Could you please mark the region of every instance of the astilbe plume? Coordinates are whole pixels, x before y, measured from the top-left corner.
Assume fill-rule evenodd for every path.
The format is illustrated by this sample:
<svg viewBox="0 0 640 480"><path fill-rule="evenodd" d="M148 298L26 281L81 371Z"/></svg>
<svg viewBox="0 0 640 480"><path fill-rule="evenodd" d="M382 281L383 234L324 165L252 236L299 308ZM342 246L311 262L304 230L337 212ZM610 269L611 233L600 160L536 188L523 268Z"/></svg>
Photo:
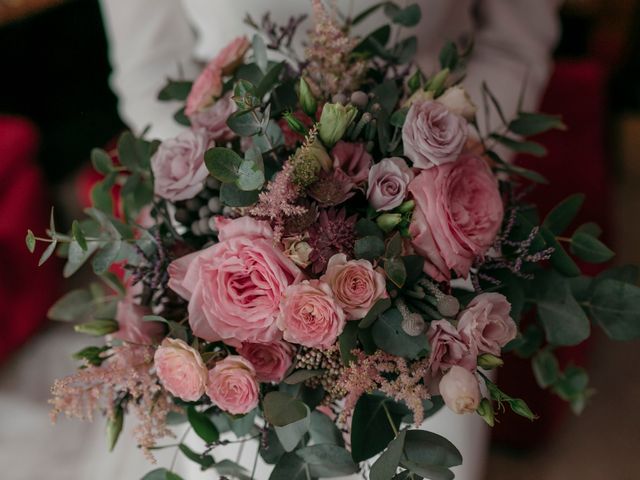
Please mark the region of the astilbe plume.
<svg viewBox="0 0 640 480"><path fill-rule="evenodd" d="M309 259L312 263L312 269L314 273L321 273L325 268L329 260L334 254L341 253L351 256L354 247L356 235L355 226L357 219L357 214L347 217L345 208L338 210L331 208L320 212L317 222L309 228L309 243L313 250L310 255Z"/></svg>

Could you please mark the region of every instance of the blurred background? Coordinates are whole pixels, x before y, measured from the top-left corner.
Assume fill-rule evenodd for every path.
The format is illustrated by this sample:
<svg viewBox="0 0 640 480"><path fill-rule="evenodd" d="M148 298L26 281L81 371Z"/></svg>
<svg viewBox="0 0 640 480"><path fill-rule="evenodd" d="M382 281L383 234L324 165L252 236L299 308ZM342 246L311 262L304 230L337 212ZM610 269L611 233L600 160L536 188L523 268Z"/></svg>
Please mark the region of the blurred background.
<svg viewBox="0 0 640 480"><path fill-rule="evenodd" d="M42 232L50 220L47 205L56 204L58 229L64 229L85 198L92 176L87 171L91 147L106 145L125 128L117 113L116 100L108 85L109 67L105 36L98 3L92 0L0 0L0 270L0 395L22 406L25 400L10 397L15 386L28 384L29 401L42 405L47 402L49 383L35 381L27 369L15 367L42 341L42 332L65 328L46 323L45 310L71 284L60 281L60 264L52 261L36 272L37 257L30 256L23 244L27 227ZM555 53L555 68L540 110L562 115L570 130L539 137L551 154L545 159L520 158L518 162L541 171L552 182L552 187L539 187L533 194L545 210L572 192L588 193L582 219L599 221L605 228L605 237L617 253L616 262L640 265L640 166L640 0L568 0L561 10L563 34ZM506 392L526 398L541 419L533 423L505 415L495 430L486 479L553 480L632 480L640 478L640 345L614 343L599 334L585 345L563 351L562 361L588 367L596 394L581 417L574 417L560 401L536 389L529 362L510 359L500 377ZM9 436L0 437L0 463L18 460L8 457ZM77 344L51 346L51 358L77 350ZM3 405L0 423L14 413ZM25 425L11 434L29 435ZM63 365L69 372L73 362Z"/></svg>

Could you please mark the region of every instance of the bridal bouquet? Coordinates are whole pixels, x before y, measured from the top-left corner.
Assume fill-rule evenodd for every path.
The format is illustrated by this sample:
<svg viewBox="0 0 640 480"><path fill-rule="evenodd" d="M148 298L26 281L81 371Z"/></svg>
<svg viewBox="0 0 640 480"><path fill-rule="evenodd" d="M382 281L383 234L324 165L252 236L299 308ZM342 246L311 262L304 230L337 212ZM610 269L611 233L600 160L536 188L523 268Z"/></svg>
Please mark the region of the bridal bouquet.
<svg viewBox="0 0 640 480"><path fill-rule="evenodd" d="M57 231L53 222L44 238L29 231L25 243L32 252L39 241L48 243L40 263L56 251L67 259L63 275L70 276L89 260L99 281L65 296L49 311L53 319L76 322L76 331L105 339L77 353L79 371L53 385L52 413L91 419L95 411L106 414L109 447L113 449L127 413L138 416L137 442L150 457L155 448L176 448L190 460L225 477L254 478L251 467L215 457L217 446L258 439L261 459L274 466L271 479L310 479L364 472L373 480L416 478L450 479L463 458L450 441L429 431L428 417L444 405L458 414L479 414L490 426L504 408L533 420L535 408L501 390L488 372L503 365L502 352L510 351L531 359L536 380L581 411L591 394L586 371L573 365L561 370L553 349L585 341L593 323L617 341L640 337L640 296L634 268L614 268L592 278L582 275L575 258L599 264L614 255L599 239L600 229L591 222L569 230L584 199L572 194L542 219L525 197L532 184L545 178L501 159L504 148L542 156L544 147L523 137L564 126L557 117L520 111L515 118L506 118L488 86L483 87L484 105L478 110L460 84L469 52L447 43L440 54L440 71L427 75L412 64L417 39L390 34L418 23L421 11L415 3L403 9L388 1L345 21L314 0L315 27L309 34L302 60L290 46L301 17L279 27L266 15L260 20L246 19L259 33L252 39L237 37L204 67L196 81L170 80L158 98L184 104L174 118L186 126L179 136L161 142L124 133L114 152L94 149L91 161L104 178L92 188L92 206L67 235ZM351 28L377 8L383 8L390 21L363 38L350 37ZM185 421L204 442L201 450L161 438L172 436L171 425ZM152 471L146 479L180 479L170 466Z"/></svg>

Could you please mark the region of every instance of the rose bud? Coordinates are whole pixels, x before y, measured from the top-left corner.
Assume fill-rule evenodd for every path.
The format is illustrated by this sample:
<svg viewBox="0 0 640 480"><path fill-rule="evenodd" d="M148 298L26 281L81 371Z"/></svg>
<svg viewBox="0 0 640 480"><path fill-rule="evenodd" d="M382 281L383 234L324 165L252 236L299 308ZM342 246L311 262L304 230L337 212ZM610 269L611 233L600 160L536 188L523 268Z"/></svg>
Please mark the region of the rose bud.
<svg viewBox="0 0 640 480"><path fill-rule="evenodd" d="M302 109L307 115L313 118L315 115L317 107L317 102L311 91L310 87L304 78L300 78L299 86L298 95L299 102Z"/></svg>
<svg viewBox="0 0 640 480"><path fill-rule="evenodd" d="M319 134L320 138L327 147L331 147L341 139L350 125L355 119L358 113L358 109L352 105L343 105L336 103L326 103L323 108L320 119Z"/></svg>
<svg viewBox="0 0 640 480"><path fill-rule="evenodd" d="M180 339L166 337L156 351L154 357L154 363L158 377L165 389L175 396L185 401L197 401L205 392L207 381L207 369L199 353Z"/></svg>
<svg viewBox="0 0 640 480"><path fill-rule="evenodd" d="M480 404L480 391L477 379L473 373L463 367L453 366L442 378L439 384L439 390L447 407L457 414L474 413Z"/></svg>
<svg viewBox="0 0 640 480"><path fill-rule="evenodd" d="M505 363L502 359L494 355L488 353L484 353L478 357L478 366L484 369L489 370L502 366Z"/></svg>
<svg viewBox="0 0 640 480"><path fill-rule="evenodd" d="M442 104L451 112L460 115L470 122L475 117L476 111L476 107L465 90L459 86L452 86L445 91L436 101Z"/></svg>

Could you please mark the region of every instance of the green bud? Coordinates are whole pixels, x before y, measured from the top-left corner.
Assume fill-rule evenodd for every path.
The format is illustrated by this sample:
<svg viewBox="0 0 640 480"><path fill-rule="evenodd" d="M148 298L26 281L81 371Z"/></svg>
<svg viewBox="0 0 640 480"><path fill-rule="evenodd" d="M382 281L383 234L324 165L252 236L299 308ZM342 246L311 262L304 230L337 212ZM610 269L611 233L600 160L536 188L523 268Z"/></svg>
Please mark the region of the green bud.
<svg viewBox="0 0 640 480"><path fill-rule="evenodd" d="M101 319L97 320L93 320L93 321L75 325L74 329L76 332L96 336L103 336L117 331L119 328L118 323L114 320Z"/></svg>
<svg viewBox="0 0 640 480"><path fill-rule="evenodd" d="M412 94L422 86L423 75L422 74L420 70L416 70L416 71L408 80L407 85L409 89L411 94Z"/></svg>
<svg viewBox="0 0 640 480"><path fill-rule="evenodd" d="M401 204L397 209L398 212L402 214L410 212L415 208L415 201L413 200L408 200Z"/></svg>
<svg viewBox="0 0 640 480"><path fill-rule="evenodd" d="M536 416L522 399L509 399L508 402L513 412L528 419L533 421L537 418Z"/></svg>
<svg viewBox="0 0 640 480"><path fill-rule="evenodd" d="M477 358L477 362L478 366L484 369L489 370L502 366L504 363L502 359L496 356L491 354L486 353L481 355Z"/></svg>
<svg viewBox="0 0 640 480"><path fill-rule="evenodd" d="M441 94L444 89L444 85L448 77L450 72L447 67L436 74L427 84L425 88L426 91L433 92L435 97Z"/></svg>
<svg viewBox="0 0 640 480"><path fill-rule="evenodd" d="M303 111L309 116L314 119L317 107L317 103L315 98L312 93L310 88L307 82L301 76L299 84L298 96L299 102Z"/></svg>
<svg viewBox="0 0 640 480"><path fill-rule="evenodd" d="M113 451L123 427L124 414L123 410L121 406L117 406L114 410L112 415L107 419L107 429L106 433L107 437L107 444L109 451Z"/></svg>
<svg viewBox="0 0 640 480"><path fill-rule="evenodd" d="M392 231L402 220L402 215L398 213L385 213L381 215L376 219L377 226L386 233Z"/></svg>
<svg viewBox="0 0 640 480"><path fill-rule="evenodd" d="M289 127L295 132L301 135L306 136L308 131L305 125L297 118L290 112L284 112L283 117L286 121Z"/></svg>
<svg viewBox="0 0 640 480"><path fill-rule="evenodd" d="M358 113L358 109L352 105L344 105L336 103L328 103L324 105L321 115L319 129L319 134L320 138L325 145L330 148L342 138L348 128L355 119Z"/></svg>
<svg viewBox="0 0 640 480"><path fill-rule="evenodd" d="M483 398L480 403L476 411L479 416L490 426L493 427L495 423L495 417L493 407L491 401L487 398Z"/></svg>

